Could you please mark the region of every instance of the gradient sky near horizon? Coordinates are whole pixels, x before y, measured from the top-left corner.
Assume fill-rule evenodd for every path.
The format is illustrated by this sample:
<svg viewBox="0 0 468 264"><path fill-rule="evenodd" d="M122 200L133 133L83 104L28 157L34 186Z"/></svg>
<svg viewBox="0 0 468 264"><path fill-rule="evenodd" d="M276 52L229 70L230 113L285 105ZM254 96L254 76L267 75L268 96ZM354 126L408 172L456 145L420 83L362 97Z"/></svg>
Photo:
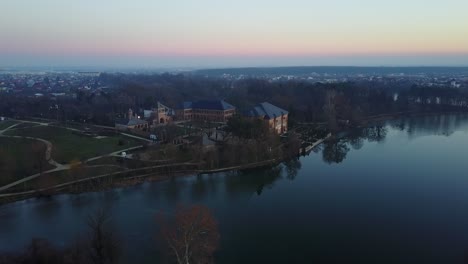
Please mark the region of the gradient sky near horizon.
<svg viewBox="0 0 468 264"><path fill-rule="evenodd" d="M213 67L246 66L330 65L383 66L428 65L457 66L468 66L468 0L330 0L326 1L310 0L241 0L231 1L209 0L45 0L1 0L0 5L0 66L106 66L129 67Z"/></svg>

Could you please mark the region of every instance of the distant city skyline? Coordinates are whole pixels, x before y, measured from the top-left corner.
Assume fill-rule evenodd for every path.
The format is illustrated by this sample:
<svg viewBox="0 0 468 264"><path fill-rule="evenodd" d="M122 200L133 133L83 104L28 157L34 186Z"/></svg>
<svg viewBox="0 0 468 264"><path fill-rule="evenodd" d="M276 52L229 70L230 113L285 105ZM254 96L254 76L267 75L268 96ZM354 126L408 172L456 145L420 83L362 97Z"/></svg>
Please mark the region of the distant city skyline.
<svg viewBox="0 0 468 264"><path fill-rule="evenodd" d="M7 0L0 3L1 14L0 19L0 67L48 67L74 66L159 68L170 67L208 68L219 67L316 65L321 66L341 65L352 66L468 66L468 0L453 0L439 1L433 0L395 1L367 0L356 1L342 0L319 1L295 0L286 1L272 0L239 0L235 1L195 0L153 1L149 0L129 1L124 0L104 1L83 0L77 1L51 0Z"/></svg>

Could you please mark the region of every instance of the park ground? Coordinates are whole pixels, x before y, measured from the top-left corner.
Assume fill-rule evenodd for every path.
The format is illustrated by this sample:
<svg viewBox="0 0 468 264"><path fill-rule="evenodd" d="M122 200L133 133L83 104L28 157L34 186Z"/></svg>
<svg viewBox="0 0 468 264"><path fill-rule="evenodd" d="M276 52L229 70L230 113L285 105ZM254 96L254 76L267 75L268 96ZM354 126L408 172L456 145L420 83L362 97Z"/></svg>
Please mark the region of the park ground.
<svg viewBox="0 0 468 264"><path fill-rule="evenodd" d="M25 190L48 186L87 177L124 170L123 164L101 162L100 159L114 160L110 157L117 157L122 151L135 149L141 147L144 141L137 138L124 136L116 133L104 136L88 135L81 130L74 128L56 126L52 123L14 120L0 121L0 187L0 191Z"/></svg>
<svg viewBox="0 0 468 264"><path fill-rule="evenodd" d="M179 136L179 140L166 139L166 144L155 144L143 136L130 132L121 132L108 127L73 124L60 124L47 120L8 120L0 122L0 202L6 202L36 195L51 194L58 192L80 192L140 182L144 179L161 179L171 175L218 172L226 170L245 169L271 165L279 162L288 156L297 156L300 145L295 144L300 140L306 144L322 137L325 131L315 128L299 132L305 137L292 141L294 136L280 137L267 137L260 139L247 139L231 138L228 144L215 142L220 139L225 140L224 136L218 138L213 126L208 128L183 125L164 126L160 134ZM212 144L205 144L205 137L213 138ZM297 137L297 133L287 133ZM309 130L315 133L305 133Z"/></svg>

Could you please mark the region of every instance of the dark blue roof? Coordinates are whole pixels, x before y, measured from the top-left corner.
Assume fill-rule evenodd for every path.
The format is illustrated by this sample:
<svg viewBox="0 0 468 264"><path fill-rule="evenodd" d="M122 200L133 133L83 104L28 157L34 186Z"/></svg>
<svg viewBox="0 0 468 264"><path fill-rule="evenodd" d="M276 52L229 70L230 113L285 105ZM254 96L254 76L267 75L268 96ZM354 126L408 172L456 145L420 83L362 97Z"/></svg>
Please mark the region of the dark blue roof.
<svg viewBox="0 0 468 264"><path fill-rule="evenodd" d="M189 102L184 102L182 106L184 110L185 109L190 109L188 108L197 109L218 110L229 110L234 109L236 108L232 105L223 100L199 100L201 101Z"/></svg>
<svg viewBox="0 0 468 264"><path fill-rule="evenodd" d="M247 112L247 116L254 117L263 117L267 119L271 119L284 115L288 114L288 111L285 110L271 104L267 102L264 102L252 108L251 110Z"/></svg>

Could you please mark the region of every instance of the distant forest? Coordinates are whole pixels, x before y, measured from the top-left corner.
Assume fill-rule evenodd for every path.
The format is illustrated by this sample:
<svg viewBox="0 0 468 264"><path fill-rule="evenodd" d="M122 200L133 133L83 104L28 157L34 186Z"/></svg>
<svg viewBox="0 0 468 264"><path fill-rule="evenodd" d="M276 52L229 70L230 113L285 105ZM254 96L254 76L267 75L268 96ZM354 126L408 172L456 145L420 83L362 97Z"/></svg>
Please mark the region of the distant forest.
<svg viewBox="0 0 468 264"><path fill-rule="evenodd" d="M111 88L100 90L80 90L70 91L76 95L53 98L47 97L38 98L15 94L0 94L0 114L12 117L27 117L32 116L56 119L60 121L68 120L113 126L115 118L124 114L131 108L138 113L155 106L158 101L170 107L176 108L184 101L203 99L224 99L237 107L239 114L258 102L267 101L289 111L291 122L323 122L331 120L348 120L352 122L371 116L409 111L467 111L468 90L459 88L443 87L425 87L413 85L410 81L389 79L384 82L361 81L330 84L295 81L272 82L264 79L249 78L235 81L191 74L158 74L148 75L126 74L100 74L100 82Z"/></svg>

